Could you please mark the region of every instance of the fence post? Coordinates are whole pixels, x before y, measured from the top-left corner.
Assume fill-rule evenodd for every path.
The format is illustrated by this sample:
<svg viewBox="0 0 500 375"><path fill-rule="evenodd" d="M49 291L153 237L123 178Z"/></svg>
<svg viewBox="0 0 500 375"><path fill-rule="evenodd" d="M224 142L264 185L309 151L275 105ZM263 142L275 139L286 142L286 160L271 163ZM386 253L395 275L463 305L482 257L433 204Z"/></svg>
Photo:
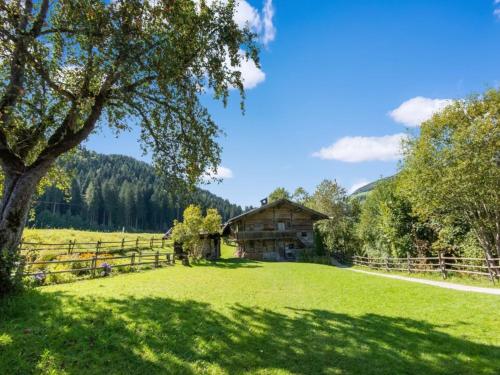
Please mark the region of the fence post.
<svg viewBox="0 0 500 375"><path fill-rule="evenodd" d="M171 264L170 254L168 252L166 255L166 260L168 264Z"/></svg>
<svg viewBox="0 0 500 375"><path fill-rule="evenodd" d="M135 262L135 253L132 253L131 257L131 261L130 266L132 271L133 266L134 268Z"/></svg>
<svg viewBox="0 0 500 375"><path fill-rule="evenodd" d="M150 249L153 249L153 243L154 239L153 241L154 237L153 236L150 240Z"/></svg>
<svg viewBox="0 0 500 375"><path fill-rule="evenodd" d="M159 266L159 251L157 251L155 255L155 268L158 268Z"/></svg>
<svg viewBox="0 0 500 375"><path fill-rule="evenodd" d="M20 259L18 273L21 277L24 276L26 269L26 257L24 256L23 255Z"/></svg>
<svg viewBox="0 0 500 375"><path fill-rule="evenodd" d="M95 250L96 255L96 257L99 252L101 246L101 242L99 239L96 244L96 252Z"/></svg>
<svg viewBox="0 0 500 375"><path fill-rule="evenodd" d="M438 251L439 266L442 274L443 279L445 279L447 278L446 267L444 260L442 256L442 251Z"/></svg>
<svg viewBox="0 0 500 375"><path fill-rule="evenodd" d="M140 250L139 249L139 237L137 237L136 240L136 251Z"/></svg>
<svg viewBox="0 0 500 375"><path fill-rule="evenodd" d="M68 255L71 254L72 242L72 240L69 240L68 247Z"/></svg>
<svg viewBox="0 0 500 375"><path fill-rule="evenodd" d="M92 271L92 277L95 277L96 269L97 255L95 255L92 259L91 265Z"/></svg>
<svg viewBox="0 0 500 375"><path fill-rule="evenodd" d="M162 237L161 242L162 240L161 247L162 248L164 248L165 239Z"/></svg>
<svg viewBox="0 0 500 375"><path fill-rule="evenodd" d="M121 250L123 253L124 249L124 246L125 238L122 238L121 245Z"/></svg>
<svg viewBox="0 0 500 375"><path fill-rule="evenodd" d="M408 273L412 273L411 268L411 263L410 254L411 253L407 252L407 265Z"/></svg>
<svg viewBox="0 0 500 375"><path fill-rule="evenodd" d="M485 259L489 275L490 278L493 283L495 283L496 273L494 269L492 267L492 261L489 254L487 253L486 252Z"/></svg>
<svg viewBox="0 0 500 375"><path fill-rule="evenodd" d="M386 257L386 269L388 273L390 271L389 262L389 257Z"/></svg>

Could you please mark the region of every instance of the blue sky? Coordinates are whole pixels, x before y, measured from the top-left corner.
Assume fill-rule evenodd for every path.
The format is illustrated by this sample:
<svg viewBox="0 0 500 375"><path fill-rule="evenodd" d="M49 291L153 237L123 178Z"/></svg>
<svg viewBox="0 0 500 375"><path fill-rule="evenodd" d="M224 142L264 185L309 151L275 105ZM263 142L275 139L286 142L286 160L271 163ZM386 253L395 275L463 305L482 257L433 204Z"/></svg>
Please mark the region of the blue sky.
<svg viewBox="0 0 500 375"><path fill-rule="evenodd" d="M451 100L498 86L500 79L500 1L488 0L396 0L392 1L276 0L249 0L240 5L239 21L249 21L266 43L261 53L262 72L250 65L245 66L248 87L245 116L240 115L238 96L234 96L228 107L224 109L220 103L206 100L211 113L226 134L220 141L223 147L221 175L225 176L223 183L206 186L211 191L240 205L255 205L278 185L293 191L299 185L310 191L323 179L335 179L348 189L393 173L397 170L400 139L408 132L417 133L419 123ZM118 153L133 156L147 161L150 157L141 155L136 132L122 134L117 139L104 130L90 137L86 147L104 153Z"/></svg>

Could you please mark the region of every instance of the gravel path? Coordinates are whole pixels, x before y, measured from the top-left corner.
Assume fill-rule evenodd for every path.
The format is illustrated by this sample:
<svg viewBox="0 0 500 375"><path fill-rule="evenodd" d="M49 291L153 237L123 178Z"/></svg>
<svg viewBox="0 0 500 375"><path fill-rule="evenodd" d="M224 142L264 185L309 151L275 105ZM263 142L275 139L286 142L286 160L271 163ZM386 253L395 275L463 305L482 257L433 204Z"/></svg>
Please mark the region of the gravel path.
<svg viewBox="0 0 500 375"><path fill-rule="evenodd" d="M479 293L495 295L500 295L500 289L494 288L480 287L457 284L452 283L448 282L428 280L424 279L408 277L396 275L392 275L372 272L349 268L341 267L344 269L356 272L378 276L382 277L413 282L440 287L443 288L457 290L462 291Z"/></svg>

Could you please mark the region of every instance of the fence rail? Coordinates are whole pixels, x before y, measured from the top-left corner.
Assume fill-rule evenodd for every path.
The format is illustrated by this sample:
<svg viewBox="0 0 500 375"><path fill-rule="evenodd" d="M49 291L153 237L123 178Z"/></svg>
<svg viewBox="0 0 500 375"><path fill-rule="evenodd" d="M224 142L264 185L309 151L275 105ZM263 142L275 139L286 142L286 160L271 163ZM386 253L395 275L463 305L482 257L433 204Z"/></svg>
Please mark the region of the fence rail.
<svg viewBox="0 0 500 375"><path fill-rule="evenodd" d="M75 240L69 240L68 242L54 243L31 242L27 241L21 243L19 248L21 253L33 251L43 251L60 252L69 254L81 252L88 252L104 250L104 249L118 251L136 249L136 250L160 247L164 249L167 243L164 238L157 238L143 239L139 238L132 240L108 241L86 242L78 242Z"/></svg>
<svg viewBox="0 0 500 375"><path fill-rule="evenodd" d="M164 264L171 265L175 264L175 258L173 250L169 249L170 246L164 238L154 238L144 239L138 238L134 239L114 241L80 242L73 240L66 242L56 243L22 242L20 246L21 260L23 264L23 276L38 276L44 279L51 274L59 274L70 273L80 276L84 275L94 277L102 270L107 276L112 268L120 269L127 266L132 270L140 266L148 265L157 268Z"/></svg>
<svg viewBox="0 0 500 375"><path fill-rule="evenodd" d="M410 273L440 273L444 279L451 273L485 276L489 277L493 282L497 279L500 279L500 258L489 258L457 257L443 256L440 252L437 257L410 257L409 253L407 257L399 258L354 256L353 261L354 265L364 266L373 269L388 271L402 271Z"/></svg>

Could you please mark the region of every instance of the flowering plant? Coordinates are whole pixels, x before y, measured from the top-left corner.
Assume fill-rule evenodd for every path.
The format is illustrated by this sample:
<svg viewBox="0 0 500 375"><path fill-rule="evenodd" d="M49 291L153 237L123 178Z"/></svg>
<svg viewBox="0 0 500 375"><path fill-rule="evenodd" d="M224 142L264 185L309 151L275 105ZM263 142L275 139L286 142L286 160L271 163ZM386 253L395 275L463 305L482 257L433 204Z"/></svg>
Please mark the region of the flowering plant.
<svg viewBox="0 0 500 375"><path fill-rule="evenodd" d="M35 274L34 277L35 282L39 285L41 285L45 282L46 278L46 277L45 273L40 271Z"/></svg>
<svg viewBox="0 0 500 375"><path fill-rule="evenodd" d="M102 263L101 267L103 271L101 272L102 276L109 276L111 273L112 268L110 264L106 262L104 263Z"/></svg>

